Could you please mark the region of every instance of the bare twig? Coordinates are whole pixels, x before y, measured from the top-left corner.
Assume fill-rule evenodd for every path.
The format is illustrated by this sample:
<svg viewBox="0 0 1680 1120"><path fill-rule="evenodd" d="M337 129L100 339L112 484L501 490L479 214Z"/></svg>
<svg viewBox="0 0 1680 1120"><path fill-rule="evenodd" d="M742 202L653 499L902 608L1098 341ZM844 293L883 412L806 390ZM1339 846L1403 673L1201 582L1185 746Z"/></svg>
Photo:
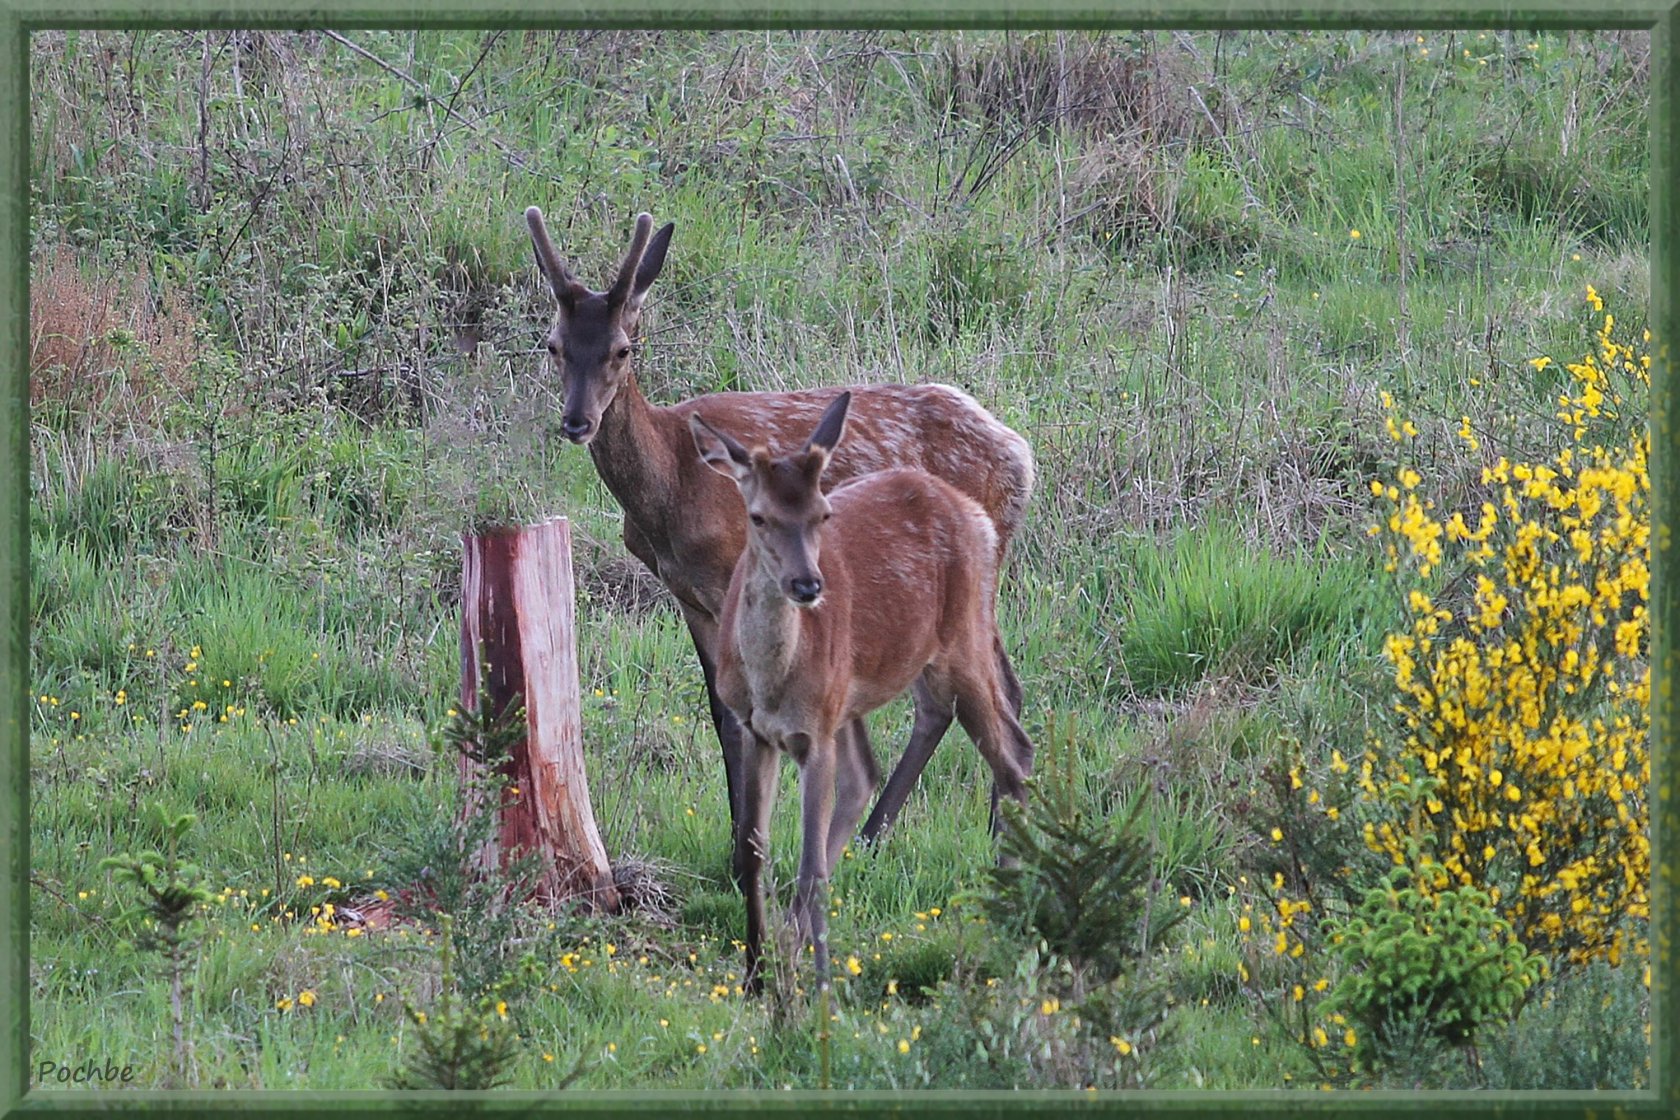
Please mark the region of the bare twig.
<svg viewBox="0 0 1680 1120"><path fill-rule="evenodd" d="M454 107L461 94L474 75L483 64L490 51L503 34L501 31L493 31L486 35L478 56L462 77L454 83L448 101L443 107L446 116L462 119L455 111ZM443 129L438 127L431 138L423 147L423 160L429 161L433 150L442 138Z"/></svg>
<svg viewBox="0 0 1680 1120"><path fill-rule="evenodd" d="M1189 93L1215 132L1225 150L1244 193L1245 201L1244 209L1264 209L1263 204L1258 198L1244 170L1243 161L1236 152L1227 131L1216 120L1196 86L1192 84L1186 87Z"/></svg>
<svg viewBox="0 0 1680 1120"><path fill-rule="evenodd" d="M1405 145L1406 141L1404 108L1406 68L1406 51L1403 47L1398 53L1396 68L1394 106L1395 122L1395 143L1396 213L1395 242L1398 277L1397 293L1398 301L1397 340L1402 361L1410 356L1409 333L1408 279L1409 265L1406 241L1407 210Z"/></svg>
<svg viewBox="0 0 1680 1120"><path fill-rule="evenodd" d="M212 63L210 32L206 31L203 38L201 58L201 71L198 92L198 117L199 171L197 189L197 201L200 212L208 212L212 201L209 173L209 152L208 145L209 111L208 102Z"/></svg>
<svg viewBox="0 0 1680 1120"><path fill-rule="evenodd" d="M547 175L529 164L524 156L492 135L487 135L473 122L456 111L452 103L443 107L446 116L454 120L475 136L492 144L511 165L520 170L558 182L555 176ZM324 35L424 94L428 103L436 103L435 99L426 85L398 67L386 61L335 31L325 30Z"/></svg>

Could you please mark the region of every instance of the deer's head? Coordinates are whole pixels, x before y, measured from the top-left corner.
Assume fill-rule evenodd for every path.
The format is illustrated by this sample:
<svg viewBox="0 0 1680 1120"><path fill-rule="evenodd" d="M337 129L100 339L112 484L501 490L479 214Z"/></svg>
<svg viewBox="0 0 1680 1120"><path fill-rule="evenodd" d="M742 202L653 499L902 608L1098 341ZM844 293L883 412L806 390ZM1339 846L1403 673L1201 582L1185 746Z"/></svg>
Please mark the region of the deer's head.
<svg viewBox="0 0 1680 1120"><path fill-rule="evenodd" d="M829 405L804 447L796 454L774 457L762 446L749 450L731 437L712 428L697 413L690 416L690 428L702 460L713 470L734 480L743 498L749 522L747 547L764 573L775 581L783 594L798 607L815 607L821 600L824 584L819 565L821 527L830 517L830 503L819 486L822 474L843 432L851 392L843 392Z"/></svg>
<svg viewBox="0 0 1680 1120"><path fill-rule="evenodd" d="M564 398L561 426L566 437L579 445L587 444L599 430L601 418L630 374L632 347L645 294L661 271L674 228L671 222L652 234L652 216L644 212L637 217L632 243L610 288L598 293L580 282L560 258L548 234L540 208L534 206L525 211L537 261L556 298L559 311L545 341L549 355L561 377Z"/></svg>

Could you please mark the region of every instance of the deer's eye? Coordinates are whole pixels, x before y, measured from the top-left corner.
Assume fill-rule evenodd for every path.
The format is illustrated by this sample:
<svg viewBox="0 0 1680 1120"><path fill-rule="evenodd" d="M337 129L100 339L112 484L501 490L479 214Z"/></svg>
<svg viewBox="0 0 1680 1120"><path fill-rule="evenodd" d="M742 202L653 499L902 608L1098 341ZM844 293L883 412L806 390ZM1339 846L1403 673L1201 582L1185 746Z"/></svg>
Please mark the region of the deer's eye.
<svg viewBox="0 0 1680 1120"><path fill-rule="evenodd" d="M829 521L832 517L832 511L825 511L823 515L821 520L825 522Z"/></svg>
<svg viewBox="0 0 1680 1120"><path fill-rule="evenodd" d="M755 526L762 527L765 523L765 519L760 515L755 513L749 515L750 522Z"/></svg>
<svg viewBox="0 0 1680 1120"><path fill-rule="evenodd" d="M552 340L547 343L547 349L551 356L558 358L560 355L560 348L558 344Z"/></svg>
<svg viewBox="0 0 1680 1120"><path fill-rule="evenodd" d="M628 346L624 346L619 349L617 353L617 358L621 361L627 359L631 352L631 348Z"/></svg>

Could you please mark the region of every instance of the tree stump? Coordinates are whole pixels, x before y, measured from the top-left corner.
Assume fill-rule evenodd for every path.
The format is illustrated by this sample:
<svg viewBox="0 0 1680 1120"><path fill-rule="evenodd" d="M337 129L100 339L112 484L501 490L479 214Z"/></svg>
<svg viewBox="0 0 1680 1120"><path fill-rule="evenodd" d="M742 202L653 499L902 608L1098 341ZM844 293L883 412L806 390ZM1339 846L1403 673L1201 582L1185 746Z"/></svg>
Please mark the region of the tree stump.
<svg viewBox="0 0 1680 1120"><path fill-rule="evenodd" d="M479 705L479 681L483 679L490 694L481 701L497 714L525 705L525 734L514 743L504 769L505 778L497 837L477 855L480 872L504 867L524 853L535 853L541 863L535 895L547 905L578 898L597 909L615 913L621 903L593 815L584 768L569 525L562 517L538 525L500 527L463 535L464 554L461 647L461 700L467 712ZM459 761L464 782L472 776L478 764L464 753Z"/></svg>

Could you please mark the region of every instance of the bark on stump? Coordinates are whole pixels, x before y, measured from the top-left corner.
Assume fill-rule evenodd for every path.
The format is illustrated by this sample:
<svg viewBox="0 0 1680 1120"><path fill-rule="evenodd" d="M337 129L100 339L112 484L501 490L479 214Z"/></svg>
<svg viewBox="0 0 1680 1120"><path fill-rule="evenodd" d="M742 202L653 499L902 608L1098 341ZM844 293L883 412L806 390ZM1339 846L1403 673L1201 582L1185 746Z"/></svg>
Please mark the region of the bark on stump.
<svg viewBox="0 0 1680 1120"><path fill-rule="evenodd" d="M584 771L569 525L562 517L538 525L501 527L463 535L464 555L461 648L461 696L465 711L476 708L482 668L490 695L483 700L497 714L524 703L525 735L512 746L497 838L478 855L481 872L505 865L522 852L536 852L541 864L535 895L548 905L579 898L595 908L616 913L621 903L593 815ZM462 778L469 778L477 764L463 753L460 762Z"/></svg>

